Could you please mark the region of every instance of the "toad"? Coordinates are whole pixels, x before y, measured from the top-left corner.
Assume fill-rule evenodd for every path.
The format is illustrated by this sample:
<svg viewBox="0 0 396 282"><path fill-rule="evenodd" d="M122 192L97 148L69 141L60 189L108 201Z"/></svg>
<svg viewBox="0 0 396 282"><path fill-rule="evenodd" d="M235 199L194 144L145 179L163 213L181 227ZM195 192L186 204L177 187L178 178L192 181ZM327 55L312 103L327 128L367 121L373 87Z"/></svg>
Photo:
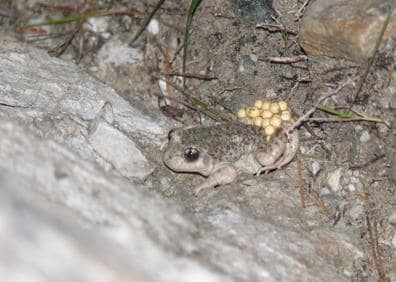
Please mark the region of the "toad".
<svg viewBox="0 0 396 282"><path fill-rule="evenodd" d="M243 173L258 174L281 168L290 162L294 157L298 149L299 139L297 129L289 132L282 128L278 128L277 132L267 141L264 137L261 129L233 121L204 127L200 126L186 129L180 128L171 130L168 135L169 141L163 153L163 162L167 167L176 172L198 173L208 178L205 181L195 188L194 192L196 196L202 191L209 188L232 183L238 174Z"/></svg>

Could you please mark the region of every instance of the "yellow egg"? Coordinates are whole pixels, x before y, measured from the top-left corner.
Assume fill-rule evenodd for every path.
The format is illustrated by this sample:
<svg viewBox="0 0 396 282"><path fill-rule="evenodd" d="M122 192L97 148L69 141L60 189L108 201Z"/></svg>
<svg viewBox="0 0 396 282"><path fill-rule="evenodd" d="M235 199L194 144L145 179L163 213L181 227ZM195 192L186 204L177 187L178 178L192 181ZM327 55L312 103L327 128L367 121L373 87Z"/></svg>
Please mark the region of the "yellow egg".
<svg viewBox="0 0 396 282"><path fill-rule="evenodd" d="M281 113L281 119L284 121L290 121L291 119L291 115L289 111L285 111Z"/></svg>
<svg viewBox="0 0 396 282"><path fill-rule="evenodd" d="M279 101L278 104L281 111L283 111L287 110L288 106L286 102L284 101Z"/></svg>
<svg viewBox="0 0 396 282"><path fill-rule="evenodd" d="M269 110L270 108L271 102L267 100L263 100L261 107L262 110Z"/></svg>
<svg viewBox="0 0 396 282"><path fill-rule="evenodd" d="M248 116L252 118L256 117L260 115L260 110L258 108L254 107L248 107L246 110Z"/></svg>
<svg viewBox="0 0 396 282"><path fill-rule="evenodd" d="M242 108L238 110L237 115L237 116L239 119L244 118L248 115L247 114L245 108Z"/></svg>
<svg viewBox="0 0 396 282"><path fill-rule="evenodd" d="M262 122L262 127L268 127L266 126L270 125L270 118L264 118Z"/></svg>
<svg viewBox="0 0 396 282"><path fill-rule="evenodd" d="M259 116L257 118L256 116L253 120L253 124L258 127L262 127L263 122L263 118Z"/></svg>
<svg viewBox="0 0 396 282"><path fill-rule="evenodd" d="M266 136L270 136L274 134L275 130L276 129L272 126L270 125L264 128L264 129Z"/></svg>
<svg viewBox="0 0 396 282"><path fill-rule="evenodd" d="M282 122L281 117L278 115L276 115L272 117L271 120L270 124L275 127L275 128L280 127L280 126Z"/></svg>
<svg viewBox="0 0 396 282"><path fill-rule="evenodd" d="M272 113L272 112L267 110L263 110L261 114L262 117L265 118L271 118L273 114Z"/></svg>
<svg viewBox="0 0 396 282"><path fill-rule="evenodd" d="M271 103L270 107L270 111L274 114L275 114L279 113L279 109L280 111L278 103L274 102L272 103Z"/></svg>
<svg viewBox="0 0 396 282"><path fill-rule="evenodd" d="M259 100L261 99L255 101L254 106L259 109L261 109L263 102L263 100Z"/></svg>

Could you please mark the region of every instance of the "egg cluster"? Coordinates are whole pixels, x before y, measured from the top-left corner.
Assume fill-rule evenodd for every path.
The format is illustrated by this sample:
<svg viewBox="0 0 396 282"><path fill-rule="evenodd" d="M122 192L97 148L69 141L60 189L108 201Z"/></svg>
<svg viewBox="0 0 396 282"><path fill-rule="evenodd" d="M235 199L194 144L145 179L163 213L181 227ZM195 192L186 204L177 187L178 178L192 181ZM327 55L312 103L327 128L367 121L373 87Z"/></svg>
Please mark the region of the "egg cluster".
<svg viewBox="0 0 396 282"><path fill-rule="evenodd" d="M292 122L292 115L290 111L286 102L282 101L277 102L266 100L256 100L253 106L249 106L238 110L237 115L238 119L242 122L248 124L259 127L264 129L263 133L268 141L278 128L280 128L283 122Z"/></svg>

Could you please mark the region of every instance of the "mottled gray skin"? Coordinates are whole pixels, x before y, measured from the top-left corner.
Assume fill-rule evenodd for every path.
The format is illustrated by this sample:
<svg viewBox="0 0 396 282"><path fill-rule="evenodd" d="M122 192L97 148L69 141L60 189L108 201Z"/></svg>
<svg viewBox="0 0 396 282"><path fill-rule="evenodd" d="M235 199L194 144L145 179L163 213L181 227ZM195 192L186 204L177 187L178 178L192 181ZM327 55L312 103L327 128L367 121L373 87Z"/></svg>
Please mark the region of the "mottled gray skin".
<svg viewBox="0 0 396 282"><path fill-rule="evenodd" d="M296 130L286 135L285 130L281 129L273 136L269 142L265 141L262 130L237 122L229 122L206 127L197 127L185 129L180 128L172 130L169 134L169 142L163 154L163 162L172 170L176 172L187 172L198 173L209 178L195 189L195 195L205 189L225 184L231 183L239 173L252 173L258 174L265 171L281 168L292 160L298 149L298 134ZM194 154L195 157L189 158L185 154L192 151L199 154Z"/></svg>

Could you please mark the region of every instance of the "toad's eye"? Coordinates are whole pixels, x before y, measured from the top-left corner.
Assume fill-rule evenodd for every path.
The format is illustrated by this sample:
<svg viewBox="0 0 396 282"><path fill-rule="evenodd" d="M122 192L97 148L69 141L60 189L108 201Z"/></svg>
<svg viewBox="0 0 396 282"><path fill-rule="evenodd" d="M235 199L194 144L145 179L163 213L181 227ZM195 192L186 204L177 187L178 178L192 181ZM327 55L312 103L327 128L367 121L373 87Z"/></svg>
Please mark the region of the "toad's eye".
<svg viewBox="0 0 396 282"><path fill-rule="evenodd" d="M169 142L172 138L173 132L174 134L174 129L173 129L169 131L168 134L168 140Z"/></svg>
<svg viewBox="0 0 396 282"><path fill-rule="evenodd" d="M192 162L196 161L199 157L199 153L198 149L197 149L193 147L190 147L186 149L184 153L184 158L185 156L186 161L191 162Z"/></svg>

